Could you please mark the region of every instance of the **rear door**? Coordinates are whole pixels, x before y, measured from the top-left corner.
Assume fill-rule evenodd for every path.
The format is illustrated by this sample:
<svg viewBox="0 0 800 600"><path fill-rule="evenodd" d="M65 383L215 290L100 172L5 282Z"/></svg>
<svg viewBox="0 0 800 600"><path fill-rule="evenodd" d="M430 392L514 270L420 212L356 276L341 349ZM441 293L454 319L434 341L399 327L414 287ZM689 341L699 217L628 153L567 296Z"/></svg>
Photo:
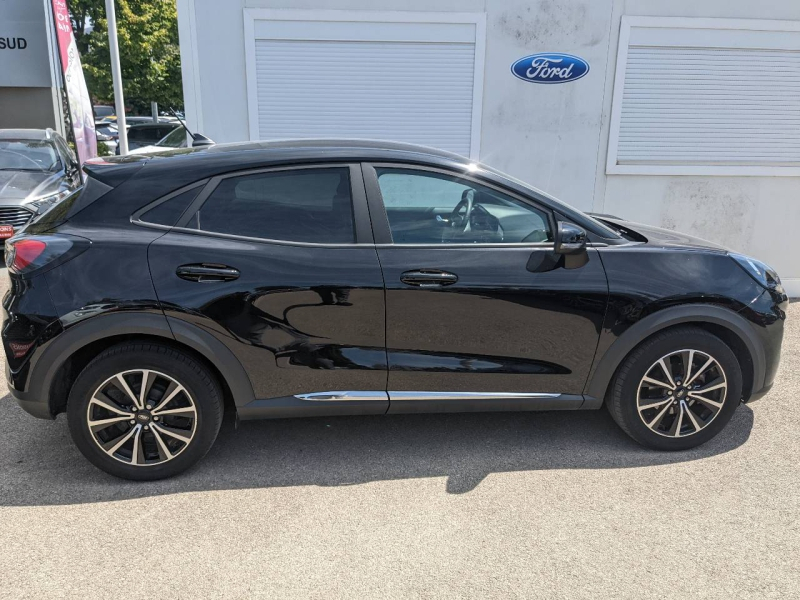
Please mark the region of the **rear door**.
<svg viewBox="0 0 800 600"><path fill-rule="evenodd" d="M386 283L387 335L390 411L538 408L574 408L582 404L582 391L596 350L608 295L606 276L596 249L588 249L588 262L577 268L565 268L563 257L553 254L556 217L548 207L462 174L427 168L386 164L364 167L379 255Z"/></svg>
<svg viewBox="0 0 800 600"><path fill-rule="evenodd" d="M231 349L249 374L257 401L242 413L249 416L381 413L387 410L384 293L382 275L371 233L360 165L325 164L236 173L212 179L196 198L169 200L138 217L145 222L157 222L166 215L184 212L176 226L149 247L149 261L158 296L169 318L187 321L211 333Z"/></svg>

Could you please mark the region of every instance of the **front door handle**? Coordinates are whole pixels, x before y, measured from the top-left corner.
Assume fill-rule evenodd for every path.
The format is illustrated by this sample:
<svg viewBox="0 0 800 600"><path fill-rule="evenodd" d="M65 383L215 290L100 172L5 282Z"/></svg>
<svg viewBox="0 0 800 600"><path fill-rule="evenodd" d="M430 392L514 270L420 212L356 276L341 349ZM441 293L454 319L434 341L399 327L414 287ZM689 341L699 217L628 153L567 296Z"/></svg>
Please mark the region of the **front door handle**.
<svg viewBox="0 0 800 600"><path fill-rule="evenodd" d="M426 269L407 271L401 274L400 281L410 286L427 288L432 287L440 287L455 284L459 279L455 274L440 270Z"/></svg>
<svg viewBox="0 0 800 600"><path fill-rule="evenodd" d="M222 282L235 280L239 277L240 273L237 269L225 265L205 263L200 264L191 264L179 266L176 270L176 275L181 278L189 281L206 283L211 282Z"/></svg>

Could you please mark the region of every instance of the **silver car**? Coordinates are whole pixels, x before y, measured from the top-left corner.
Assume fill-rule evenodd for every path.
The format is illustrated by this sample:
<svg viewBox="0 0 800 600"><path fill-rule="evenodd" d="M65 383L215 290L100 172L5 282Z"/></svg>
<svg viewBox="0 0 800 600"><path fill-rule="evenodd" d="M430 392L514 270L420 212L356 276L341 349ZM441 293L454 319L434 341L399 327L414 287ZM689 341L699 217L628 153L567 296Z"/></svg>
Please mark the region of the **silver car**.
<svg viewBox="0 0 800 600"><path fill-rule="evenodd" d="M81 185L79 165L74 153L61 135L51 129L0 129L0 239L8 238L28 223L33 216L46 210L57 203Z"/></svg>

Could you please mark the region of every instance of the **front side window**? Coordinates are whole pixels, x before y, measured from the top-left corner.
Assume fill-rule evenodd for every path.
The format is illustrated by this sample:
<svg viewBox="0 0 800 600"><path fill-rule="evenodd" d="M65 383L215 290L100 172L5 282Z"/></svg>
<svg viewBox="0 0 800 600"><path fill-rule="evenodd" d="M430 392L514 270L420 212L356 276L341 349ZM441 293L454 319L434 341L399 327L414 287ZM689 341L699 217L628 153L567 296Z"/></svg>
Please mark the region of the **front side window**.
<svg viewBox="0 0 800 600"><path fill-rule="evenodd" d="M552 229L546 212L489 187L458 176L411 169L387 168L377 167L376 172L394 243L399 244L507 243L537 243L553 241Z"/></svg>
<svg viewBox="0 0 800 600"><path fill-rule="evenodd" d="M186 226L203 231L283 241L330 244L353 243L355 239L349 172L347 167L338 168L311 168L232 177L223 179Z"/></svg>

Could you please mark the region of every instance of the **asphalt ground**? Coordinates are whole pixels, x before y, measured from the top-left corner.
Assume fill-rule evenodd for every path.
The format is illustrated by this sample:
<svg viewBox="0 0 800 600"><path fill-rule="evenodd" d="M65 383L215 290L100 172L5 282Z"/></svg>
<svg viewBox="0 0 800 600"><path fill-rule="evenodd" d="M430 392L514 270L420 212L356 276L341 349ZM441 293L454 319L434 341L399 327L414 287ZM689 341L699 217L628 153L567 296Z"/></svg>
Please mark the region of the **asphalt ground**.
<svg viewBox="0 0 800 600"><path fill-rule="evenodd" d="M800 304L791 305L781 368L773 392L750 406L741 406L724 432L700 449L678 454L652 452L627 439L605 412L437 415L286 420L242 423L237 431L229 414L215 447L197 467L176 479L150 483L129 483L107 476L86 462L71 443L64 415L51 423L27 416L2 389L0 407L0 598L490 598L800 598L800 407Z"/></svg>

